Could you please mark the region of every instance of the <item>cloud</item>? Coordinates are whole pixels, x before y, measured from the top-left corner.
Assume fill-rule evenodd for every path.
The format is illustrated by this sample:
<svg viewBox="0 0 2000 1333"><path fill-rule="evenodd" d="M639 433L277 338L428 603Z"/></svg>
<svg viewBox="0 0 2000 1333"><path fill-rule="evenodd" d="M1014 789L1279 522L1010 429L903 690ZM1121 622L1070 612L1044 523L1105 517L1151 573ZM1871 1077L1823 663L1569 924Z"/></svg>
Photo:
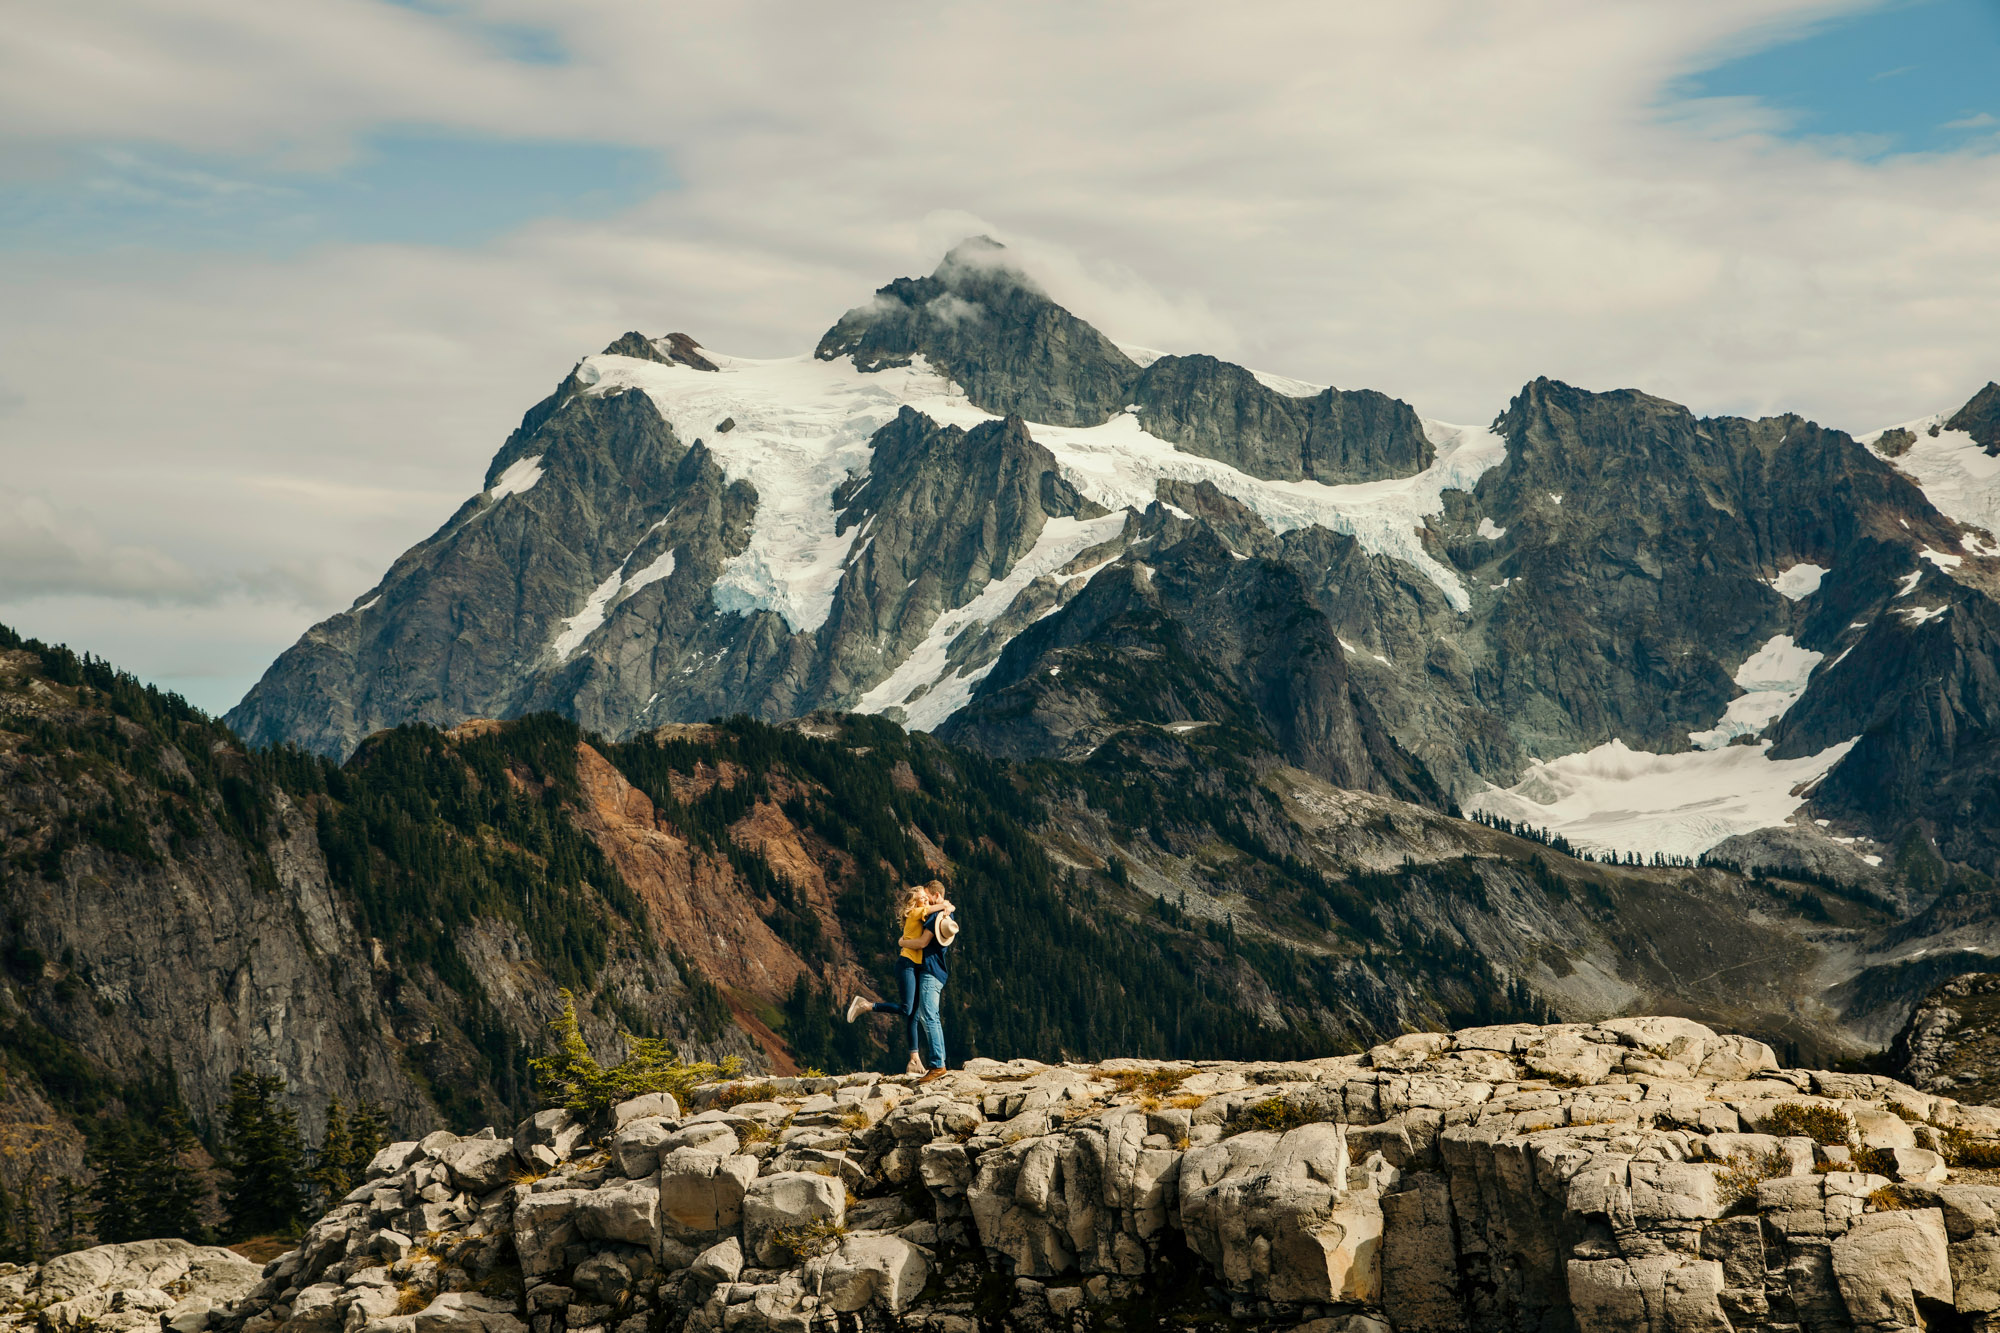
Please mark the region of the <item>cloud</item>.
<svg viewBox="0 0 2000 1333"><path fill-rule="evenodd" d="M131 598L149 601L179 602L203 600L212 591L179 562L155 548L109 542L92 524L72 513L63 513L43 497L26 496L0 501L0 598L60 594Z"/></svg>
<svg viewBox="0 0 2000 1333"><path fill-rule="evenodd" d="M88 0L0 31L0 163L102 145L199 153L221 181L227 156L306 169L344 162L373 136L403 125L498 137L632 145L670 160L678 187L607 218L538 221L470 246L324 244L285 256L109 250L76 263L0 247L0 363L22 401L0 420L0 476L115 535L84 550L45 523L36 568L160 599L184 576L221 599L180 604L188 618L236 607L242 628L221 639L255 669L317 617L342 607L473 490L499 441L575 360L627 329L684 330L723 352L794 355L887 279L929 272L951 243L986 232L1058 299L1123 342L1220 354L1295 377L1388 391L1445 420L1486 421L1540 373L1596 388L1643 387L1710 413L1794 410L1855 431L1956 405L1993 374L1989 314L2000 300L2000 159L1971 152L1863 164L1787 138L1760 103L1670 106L1673 87L1713 53L1853 7L1802 0L1690 0L1671 6L1547 0L1494 8L1431 0L1394 4L1024 3L861 10L777 2L666 8L633 0L466 0L444 16L367 0L311 0L261 9L231 0ZM551 58L521 60L482 32L546 30ZM134 617L183 647L218 625Z"/></svg>
<svg viewBox="0 0 2000 1333"><path fill-rule="evenodd" d="M2000 119L1988 112L1980 112L1942 123L1941 128L1957 130L1975 130L1992 128L2000 125Z"/></svg>

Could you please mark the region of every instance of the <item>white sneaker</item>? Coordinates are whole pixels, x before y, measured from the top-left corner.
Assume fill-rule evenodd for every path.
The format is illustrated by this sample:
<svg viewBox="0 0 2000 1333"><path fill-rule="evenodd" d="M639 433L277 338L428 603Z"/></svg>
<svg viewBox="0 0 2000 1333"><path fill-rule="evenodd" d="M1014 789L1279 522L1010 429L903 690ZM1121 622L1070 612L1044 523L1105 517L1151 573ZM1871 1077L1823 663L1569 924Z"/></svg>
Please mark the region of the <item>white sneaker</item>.
<svg viewBox="0 0 2000 1333"><path fill-rule="evenodd" d="M912 1051L905 1071L906 1075L922 1075L927 1072L919 1053Z"/></svg>
<svg viewBox="0 0 2000 1333"><path fill-rule="evenodd" d="M862 995L857 994L851 1001L846 1011L846 1020L850 1023L854 1022L862 1014L868 1012L872 1009L872 1002Z"/></svg>

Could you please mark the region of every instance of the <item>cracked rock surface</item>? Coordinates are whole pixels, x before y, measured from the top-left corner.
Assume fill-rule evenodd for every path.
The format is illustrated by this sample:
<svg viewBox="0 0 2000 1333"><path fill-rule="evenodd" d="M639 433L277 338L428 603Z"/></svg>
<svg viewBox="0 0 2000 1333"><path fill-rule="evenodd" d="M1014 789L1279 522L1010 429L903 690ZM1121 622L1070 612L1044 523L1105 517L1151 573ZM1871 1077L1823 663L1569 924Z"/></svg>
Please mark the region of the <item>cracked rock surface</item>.
<svg viewBox="0 0 2000 1333"><path fill-rule="evenodd" d="M1781 1069L1768 1046L1675 1017L1409 1034L1364 1053L1287 1063L1111 1061L1092 1066L978 1060L928 1085L873 1073L704 1084L684 1107L658 1094L592 1122L544 1111L511 1137L438 1135L386 1148L357 1187L236 1302L199 1321L217 1333L598 1333L1135 1328L1196 1320L1324 1333L1573 1327L1597 1331L2000 1329L2000 1181L1970 1165L2000 1151L2000 1110L1943 1098L1880 1076Z"/></svg>

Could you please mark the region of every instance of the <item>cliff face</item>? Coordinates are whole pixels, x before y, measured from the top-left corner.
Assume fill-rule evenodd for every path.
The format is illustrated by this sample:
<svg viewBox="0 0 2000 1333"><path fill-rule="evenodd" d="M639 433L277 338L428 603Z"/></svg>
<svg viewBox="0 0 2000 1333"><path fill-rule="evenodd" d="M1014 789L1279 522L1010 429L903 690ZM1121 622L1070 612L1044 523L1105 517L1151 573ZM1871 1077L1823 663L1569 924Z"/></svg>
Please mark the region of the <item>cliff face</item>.
<svg viewBox="0 0 2000 1333"><path fill-rule="evenodd" d="M703 1085L685 1108L656 1093L589 1120L546 1111L506 1138L431 1137L386 1148L360 1186L242 1299L205 1321L219 1333L323 1333L337 1327L531 1333L630 1326L703 1330L1132 1328L1215 1322L1264 1330L1424 1333L1573 1327L1581 1332L1982 1327L2000 1299L2000 1183L2000 1114L1877 1077L1782 1069L1767 1046L1678 1018L1638 1017L1594 1025L1517 1025L1404 1036L1359 1055L1280 1063L1106 1061L1096 1066L980 1061L927 1086L876 1075ZM518 1164L540 1174L532 1183L506 1184Z"/></svg>
<svg viewBox="0 0 2000 1333"><path fill-rule="evenodd" d="M1955 1095L1966 1101L2000 1105L2000 973L1976 973L1952 978L1921 1001L1890 1049L1891 1059L1911 1084L1930 1092Z"/></svg>

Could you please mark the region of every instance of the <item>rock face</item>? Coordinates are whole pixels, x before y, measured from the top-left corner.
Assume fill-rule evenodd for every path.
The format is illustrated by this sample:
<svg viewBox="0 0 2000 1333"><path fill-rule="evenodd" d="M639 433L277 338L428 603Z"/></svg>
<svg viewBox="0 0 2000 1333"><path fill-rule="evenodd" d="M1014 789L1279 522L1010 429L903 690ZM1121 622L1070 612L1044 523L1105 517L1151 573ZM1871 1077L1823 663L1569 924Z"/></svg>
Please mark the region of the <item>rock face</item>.
<svg viewBox="0 0 2000 1333"><path fill-rule="evenodd" d="M1516 1026L1406 1035L1363 1054L1282 1064L1110 1062L1095 1067L981 1060L928 1086L873 1074L699 1087L687 1117L627 1115L679 1135L724 1130L631 1173L582 1142L618 1117L580 1126L552 1169L479 1193L443 1161L469 1141L442 1136L385 1150L362 1184L206 1328L232 1333L479 1328L484 1333L554 1333L554 1329L737 1329L1134 1327L1224 1316L1248 1328L1434 1333L1573 1326L1584 1332L1982 1327L2000 1307L2000 1190L1946 1160L2000 1147L2000 1115L1877 1077L1781 1069L1767 1046L1682 1019L1640 1017L1592 1025Z"/></svg>
<svg viewBox="0 0 2000 1333"><path fill-rule="evenodd" d="M38 1330L42 1333L153 1333L189 1333L207 1326L212 1312L245 1299L260 1280L259 1266L227 1249L196 1245L180 1239L161 1239L100 1246L64 1254L37 1266L0 1265L0 1327Z"/></svg>
<svg viewBox="0 0 2000 1333"><path fill-rule="evenodd" d="M1345 788L1376 791L1423 804L1441 805L1443 796L1427 771L1395 742L1350 677L1341 643L1295 570L1274 561L1237 559L1211 528L1197 527L1191 534L1144 557L1127 554L1062 608L1011 641L974 702L939 730L943 737L1015 759L1086 756L1113 735L1138 727L1231 728L1255 734L1289 762Z"/></svg>
<svg viewBox="0 0 2000 1333"><path fill-rule="evenodd" d="M1920 1003L1891 1047L1891 1057L1908 1082L1929 1092L1951 1094L1968 1103L2000 1104L2000 973L1975 973L1949 979Z"/></svg>

